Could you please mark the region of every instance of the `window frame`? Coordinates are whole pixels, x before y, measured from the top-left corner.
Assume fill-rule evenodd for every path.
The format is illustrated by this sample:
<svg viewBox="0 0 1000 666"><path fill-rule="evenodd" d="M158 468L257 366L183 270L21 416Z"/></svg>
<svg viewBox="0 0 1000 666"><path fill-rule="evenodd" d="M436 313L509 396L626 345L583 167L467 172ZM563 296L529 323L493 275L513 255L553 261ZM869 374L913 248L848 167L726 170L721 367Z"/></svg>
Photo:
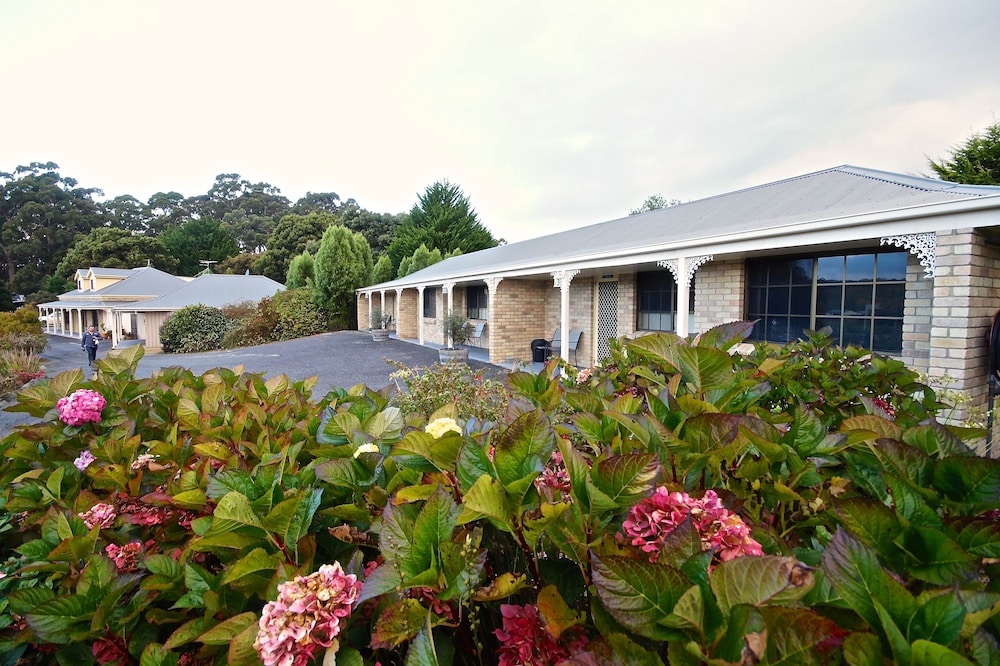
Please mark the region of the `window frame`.
<svg viewBox="0 0 1000 666"><path fill-rule="evenodd" d="M466 288L466 310L467 318L484 320L488 318L488 290L486 285L471 285Z"/></svg>
<svg viewBox="0 0 1000 666"><path fill-rule="evenodd" d="M636 273L636 331L647 331L675 332L677 321L677 303L679 288L673 274L664 268L662 271L641 271ZM662 304L663 294L667 297L670 303L670 310L660 309L644 309L643 305L644 301L654 298L655 293ZM689 321L694 321L695 313L695 281L693 277L689 290ZM644 289L643 279L655 280L670 288L650 289ZM669 320L668 324L664 327L663 322L665 318Z"/></svg>
<svg viewBox="0 0 1000 666"><path fill-rule="evenodd" d="M428 287L423 290L423 300L422 309L424 318L435 319L437 316L437 297L438 287Z"/></svg>

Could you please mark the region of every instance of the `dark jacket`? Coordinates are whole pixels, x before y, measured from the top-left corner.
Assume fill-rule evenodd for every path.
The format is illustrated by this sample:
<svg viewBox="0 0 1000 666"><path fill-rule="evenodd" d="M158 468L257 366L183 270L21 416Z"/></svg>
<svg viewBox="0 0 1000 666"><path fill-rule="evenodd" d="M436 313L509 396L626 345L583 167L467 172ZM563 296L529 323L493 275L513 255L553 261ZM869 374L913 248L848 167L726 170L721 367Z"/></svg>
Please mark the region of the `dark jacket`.
<svg viewBox="0 0 1000 666"><path fill-rule="evenodd" d="M81 342L81 346L87 348L96 348L98 345L98 341L103 339L100 333L96 331L92 334L87 330L83 335Z"/></svg>

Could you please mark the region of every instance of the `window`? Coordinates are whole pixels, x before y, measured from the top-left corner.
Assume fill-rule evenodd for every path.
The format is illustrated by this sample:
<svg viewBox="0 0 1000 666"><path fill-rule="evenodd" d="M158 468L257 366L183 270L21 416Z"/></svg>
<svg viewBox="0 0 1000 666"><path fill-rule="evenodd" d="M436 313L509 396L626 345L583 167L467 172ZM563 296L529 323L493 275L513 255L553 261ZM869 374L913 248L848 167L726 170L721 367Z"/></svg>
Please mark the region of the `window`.
<svg viewBox="0 0 1000 666"><path fill-rule="evenodd" d="M637 326L638 330L665 331L675 331L677 286L672 274L667 270L651 272L642 272L637 274L638 307ZM693 321L695 297L694 281L689 290L689 311Z"/></svg>
<svg viewBox="0 0 1000 666"><path fill-rule="evenodd" d="M425 288L423 292L423 316L426 318L436 318L437 288Z"/></svg>
<svg viewBox="0 0 1000 666"><path fill-rule="evenodd" d="M902 349L902 325L908 252L886 252L769 260L752 260L747 262L747 319L760 319L750 339L778 343L785 343L804 336L804 331L830 327L834 342L845 346L852 344L887 353L900 353Z"/></svg>
<svg viewBox="0 0 1000 666"><path fill-rule="evenodd" d="M470 319L488 319L488 300L487 289L485 285L480 286L471 286L466 289L467 307L467 317Z"/></svg>

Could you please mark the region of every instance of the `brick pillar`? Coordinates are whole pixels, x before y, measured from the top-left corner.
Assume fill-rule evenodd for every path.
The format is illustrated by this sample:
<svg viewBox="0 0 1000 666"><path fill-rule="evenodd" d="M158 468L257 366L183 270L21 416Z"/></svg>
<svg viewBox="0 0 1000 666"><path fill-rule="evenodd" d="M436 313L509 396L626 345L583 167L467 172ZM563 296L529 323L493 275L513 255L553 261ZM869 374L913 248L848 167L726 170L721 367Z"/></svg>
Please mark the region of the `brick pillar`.
<svg viewBox="0 0 1000 666"><path fill-rule="evenodd" d="M695 294L695 313L690 329L692 333L701 333L715 326L744 319L745 263L739 260L728 260L724 261L711 261L701 266L697 272L694 282ZM677 307L683 307L679 302Z"/></svg>

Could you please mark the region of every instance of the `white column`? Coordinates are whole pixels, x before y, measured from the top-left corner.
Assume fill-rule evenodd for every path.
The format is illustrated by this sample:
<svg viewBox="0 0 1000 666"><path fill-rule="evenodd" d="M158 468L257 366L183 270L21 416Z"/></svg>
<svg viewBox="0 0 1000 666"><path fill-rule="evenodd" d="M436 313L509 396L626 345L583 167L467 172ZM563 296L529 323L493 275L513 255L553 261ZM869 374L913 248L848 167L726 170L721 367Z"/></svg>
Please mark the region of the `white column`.
<svg viewBox="0 0 1000 666"><path fill-rule="evenodd" d="M424 328L423 324L424 316L424 293L425 287L422 286L417 287L418 295L417 317L418 331L418 343L422 345L424 344Z"/></svg>
<svg viewBox="0 0 1000 666"><path fill-rule="evenodd" d="M562 359L568 362L569 348L569 307L570 285L572 280L579 272L579 270L563 270L551 273L554 282L554 286L560 288L560 355Z"/></svg>
<svg viewBox="0 0 1000 666"><path fill-rule="evenodd" d="M391 327L397 331L397 338L399 329L398 324L400 313L400 309L403 290L402 288L395 288L395 297L393 317L394 317L393 327Z"/></svg>
<svg viewBox="0 0 1000 666"><path fill-rule="evenodd" d="M488 292L488 307L487 318L488 338L490 342L487 345L487 351L491 354L493 335L495 328L495 321L494 316L495 310L494 306L495 296L499 285L503 278L501 277L491 277L484 280L486 284Z"/></svg>

